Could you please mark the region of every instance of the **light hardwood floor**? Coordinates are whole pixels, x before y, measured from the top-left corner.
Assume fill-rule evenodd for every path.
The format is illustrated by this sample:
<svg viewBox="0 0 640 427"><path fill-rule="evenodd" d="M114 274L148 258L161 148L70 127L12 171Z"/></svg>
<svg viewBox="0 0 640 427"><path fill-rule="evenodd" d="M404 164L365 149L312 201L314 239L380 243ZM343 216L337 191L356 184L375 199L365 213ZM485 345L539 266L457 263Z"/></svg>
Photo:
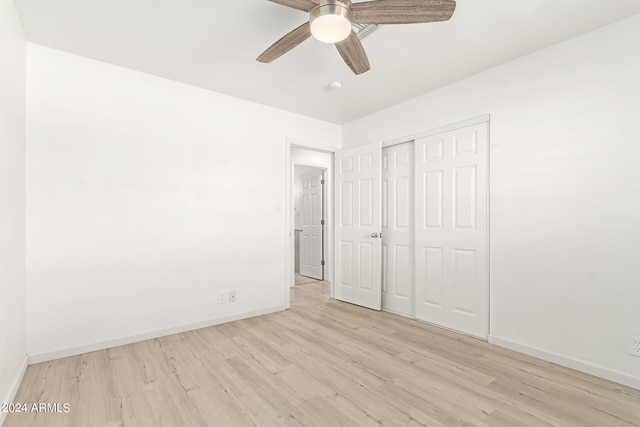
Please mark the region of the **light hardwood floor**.
<svg viewBox="0 0 640 427"><path fill-rule="evenodd" d="M9 414L4 427L24 426L325 426L444 426L459 425L488 426L640 426L640 391L638 391L431 326L386 313L380 313L328 299L325 281L293 288L292 309L288 311L30 366L15 401L26 402L71 403L70 414Z"/></svg>
<svg viewBox="0 0 640 427"><path fill-rule="evenodd" d="M313 278L308 277L300 275L301 274L296 273L295 276L295 285L299 285L303 284L314 283L320 281Z"/></svg>

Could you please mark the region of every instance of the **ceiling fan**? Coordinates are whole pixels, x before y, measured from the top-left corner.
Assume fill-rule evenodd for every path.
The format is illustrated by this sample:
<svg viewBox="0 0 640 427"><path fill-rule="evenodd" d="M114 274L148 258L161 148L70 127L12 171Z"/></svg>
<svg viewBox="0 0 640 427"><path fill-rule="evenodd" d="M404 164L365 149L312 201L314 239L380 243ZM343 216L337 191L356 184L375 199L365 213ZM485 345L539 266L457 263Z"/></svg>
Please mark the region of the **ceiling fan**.
<svg viewBox="0 0 640 427"><path fill-rule="evenodd" d="M356 74L364 73L370 69L369 61L359 38L352 28L352 24L395 24L424 23L450 20L457 3L453 0L378 0L353 3L349 0L268 0L276 3L309 13L309 21L290 32L267 49L256 60L260 62L269 63L286 53L313 35L318 40L327 43L334 43L343 59L352 71Z"/></svg>

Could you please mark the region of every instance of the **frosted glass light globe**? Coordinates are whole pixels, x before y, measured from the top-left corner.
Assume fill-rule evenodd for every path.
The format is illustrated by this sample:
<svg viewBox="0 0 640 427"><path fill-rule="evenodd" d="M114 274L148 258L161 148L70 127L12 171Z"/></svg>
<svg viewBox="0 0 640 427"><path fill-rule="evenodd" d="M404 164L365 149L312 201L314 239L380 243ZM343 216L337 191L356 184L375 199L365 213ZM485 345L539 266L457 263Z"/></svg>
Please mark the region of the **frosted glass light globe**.
<svg viewBox="0 0 640 427"><path fill-rule="evenodd" d="M310 12L310 29L312 34L317 40L327 43L335 43L344 40L350 35L352 28L350 20L351 14L349 7L337 0L320 0L319 5L313 8Z"/></svg>
<svg viewBox="0 0 640 427"><path fill-rule="evenodd" d="M319 41L327 43L335 43L343 40L348 37L352 29L350 21L344 17L339 15L326 15L316 18L311 24L311 33Z"/></svg>

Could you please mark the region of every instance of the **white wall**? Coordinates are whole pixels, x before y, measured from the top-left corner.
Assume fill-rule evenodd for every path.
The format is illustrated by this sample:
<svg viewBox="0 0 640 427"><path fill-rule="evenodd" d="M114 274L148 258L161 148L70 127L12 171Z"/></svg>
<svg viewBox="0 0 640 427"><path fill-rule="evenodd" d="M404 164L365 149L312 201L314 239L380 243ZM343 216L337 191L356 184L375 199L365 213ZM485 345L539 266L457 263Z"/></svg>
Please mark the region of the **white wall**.
<svg viewBox="0 0 640 427"><path fill-rule="evenodd" d="M316 166L329 169L331 168L333 160L333 154L326 151L320 151L298 147L291 147L291 159L292 163Z"/></svg>
<svg viewBox="0 0 640 427"><path fill-rule="evenodd" d="M630 334L640 334L640 147L637 122L640 115L640 58L637 54L637 42L640 38L640 14L618 23L492 69L467 79L348 124L342 129L345 148L379 140L390 140L489 113L491 117L491 333L493 341L640 387L640 358L630 356Z"/></svg>
<svg viewBox="0 0 640 427"><path fill-rule="evenodd" d="M335 125L28 43L27 98L27 276L28 350L40 360L60 355L56 350L73 348L67 354L105 345L176 330L181 325L203 324L282 308L285 303L285 172L288 137L330 146L340 145L340 128ZM218 290L237 290L237 303L217 305Z"/></svg>
<svg viewBox="0 0 640 427"><path fill-rule="evenodd" d="M23 372L26 360L25 302L25 119L25 41L20 22L11 0L0 0L0 237L0 318L0 402L11 402ZM0 413L0 425L6 414Z"/></svg>

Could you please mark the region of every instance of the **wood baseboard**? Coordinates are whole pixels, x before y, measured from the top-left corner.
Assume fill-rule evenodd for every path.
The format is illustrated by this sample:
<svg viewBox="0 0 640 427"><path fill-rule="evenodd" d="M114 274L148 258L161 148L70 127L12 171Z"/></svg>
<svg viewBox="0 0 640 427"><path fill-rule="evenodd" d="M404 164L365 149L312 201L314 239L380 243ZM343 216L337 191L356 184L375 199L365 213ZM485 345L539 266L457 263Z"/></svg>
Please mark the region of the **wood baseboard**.
<svg viewBox="0 0 640 427"><path fill-rule="evenodd" d="M529 346L492 335L489 338L489 343L512 350L531 356L585 373L639 390L640 390L640 378L631 375L598 365Z"/></svg>
<svg viewBox="0 0 640 427"><path fill-rule="evenodd" d="M132 335L109 340L85 344L51 351L32 353L28 354L28 364L30 365L101 350L147 340L217 325L272 313L285 310L285 305L280 305L263 309L235 314L193 323L185 324L167 328Z"/></svg>

